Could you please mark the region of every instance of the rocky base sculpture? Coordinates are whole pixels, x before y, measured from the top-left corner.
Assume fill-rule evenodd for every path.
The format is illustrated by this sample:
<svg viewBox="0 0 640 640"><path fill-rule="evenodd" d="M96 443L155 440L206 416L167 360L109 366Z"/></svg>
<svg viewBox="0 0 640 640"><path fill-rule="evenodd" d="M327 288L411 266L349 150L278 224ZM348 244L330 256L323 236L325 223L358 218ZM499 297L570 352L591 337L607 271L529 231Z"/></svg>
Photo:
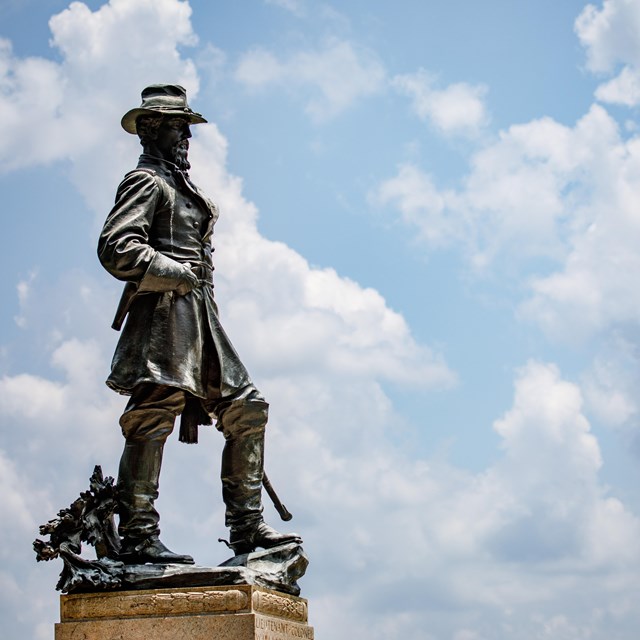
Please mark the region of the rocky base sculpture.
<svg viewBox="0 0 640 640"><path fill-rule="evenodd" d="M113 515L117 510L117 490L112 477L104 478L101 467L96 466L90 480L90 488L67 508L59 511L58 517L39 527L40 535L49 535L49 542L37 538L33 544L38 562L60 557L64 564L56 589L64 593L86 593L113 590L130 590L231 585L255 585L296 596L301 593L297 580L303 576L308 565L308 560L300 544L292 543L233 557L216 567L178 564L155 564L131 565L118 561L120 543ZM83 541L95 548L96 560L88 560L81 556Z"/></svg>
<svg viewBox="0 0 640 640"><path fill-rule="evenodd" d="M65 593L80 591L115 589L121 586L121 575L124 570L124 564L117 561L120 545L113 516L117 506L117 491L112 477L103 478L101 466L96 466L90 480L90 489L86 491L66 509L61 509L56 518L39 527L40 535L50 535L49 543L36 538L33 545L38 561L47 561L59 557L63 560L64 565L56 589ZM83 541L95 547L97 560L88 560L80 556Z"/></svg>

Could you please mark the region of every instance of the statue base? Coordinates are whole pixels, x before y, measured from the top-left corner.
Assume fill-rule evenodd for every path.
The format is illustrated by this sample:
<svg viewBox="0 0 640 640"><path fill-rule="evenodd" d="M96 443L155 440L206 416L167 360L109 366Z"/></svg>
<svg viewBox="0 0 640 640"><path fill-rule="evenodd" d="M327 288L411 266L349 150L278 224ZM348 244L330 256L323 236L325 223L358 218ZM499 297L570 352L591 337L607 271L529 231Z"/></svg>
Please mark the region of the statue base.
<svg viewBox="0 0 640 640"><path fill-rule="evenodd" d="M171 640L184 637L190 640L295 640L314 638L313 627L308 626L308 607L305 599L252 585L191 587L62 595L60 599L61 621L55 625L55 640Z"/></svg>

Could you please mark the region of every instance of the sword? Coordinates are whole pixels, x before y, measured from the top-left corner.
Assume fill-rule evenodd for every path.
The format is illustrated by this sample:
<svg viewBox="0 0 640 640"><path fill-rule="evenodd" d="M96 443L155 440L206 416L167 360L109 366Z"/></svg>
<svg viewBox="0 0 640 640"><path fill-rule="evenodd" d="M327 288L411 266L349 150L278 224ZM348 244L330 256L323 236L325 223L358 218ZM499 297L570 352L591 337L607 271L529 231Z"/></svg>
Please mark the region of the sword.
<svg viewBox="0 0 640 640"><path fill-rule="evenodd" d="M271 483L268 478L266 473L263 473L262 483L274 506L283 521L288 521L292 519L292 515L281 501L275 491Z"/></svg>

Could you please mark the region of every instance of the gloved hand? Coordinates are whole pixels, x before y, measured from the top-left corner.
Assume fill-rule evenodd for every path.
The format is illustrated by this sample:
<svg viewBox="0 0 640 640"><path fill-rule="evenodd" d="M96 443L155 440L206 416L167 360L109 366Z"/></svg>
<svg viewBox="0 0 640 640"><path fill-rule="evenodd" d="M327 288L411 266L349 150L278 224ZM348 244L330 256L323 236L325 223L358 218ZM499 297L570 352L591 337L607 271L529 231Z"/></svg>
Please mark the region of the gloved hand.
<svg viewBox="0 0 640 640"><path fill-rule="evenodd" d="M199 286L199 280L193 272L189 263L184 263L184 270L179 284L175 290L178 295L183 296L187 294L195 288Z"/></svg>

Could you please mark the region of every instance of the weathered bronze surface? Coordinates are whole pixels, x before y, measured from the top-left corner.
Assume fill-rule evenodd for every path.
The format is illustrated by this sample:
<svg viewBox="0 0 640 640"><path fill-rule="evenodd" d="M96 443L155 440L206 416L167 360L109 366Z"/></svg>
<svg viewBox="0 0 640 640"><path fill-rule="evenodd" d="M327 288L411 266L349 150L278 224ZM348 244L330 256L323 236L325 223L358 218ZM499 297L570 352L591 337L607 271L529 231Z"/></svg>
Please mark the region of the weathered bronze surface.
<svg viewBox="0 0 640 640"><path fill-rule="evenodd" d="M290 542L259 551L236 555L217 567L207 567L186 563L147 563L135 564L120 562L121 546L113 517L118 504L118 492L112 477L103 477L101 466L96 466L90 480L90 486L68 507L59 511L57 517L40 526L40 535L49 536L48 542L37 538L33 544L38 562L59 558L63 560L63 568L56 588L64 593L86 593L109 590L128 590L229 585L257 585L297 596L301 593L297 580L303 576L308 565L308 560L299 542ZM82 557L82 543L87 543L95 548L96 559L90 560Z"/></svg>
<svg viewBox="0 0 640 640"><path fill-rule="evenodd" d="M63 561L63 567L56 589L65 592L116 589L122 586L120 576L126 566L117 560L120 550L120 541L117 535L113 517L117 504L116 491L112 477L103 478L101 467L96 466L90 480L90 488L84 492L67 508L61 509L56 517L39 528L40 535L49 535L49 541L37 539L32 543L38 561L48 561L60 557ZM83 542L94 545L97 560L87 560L81 556Z"/></svg>
<svg viewBox="0 0 640 640"><path fill-rule="evenodd" d="M152 85L142 91L142 105L126 113L121 124L126 131L139 136L143 151L136 168L126 174L117 191L114 205L107 217L98 242L98 256L106 271L126 284L112 326L122 332L115 351L107 384L117 392L130 396L119 423L126 442L119 466L115 510L119 517L119 552L104 555L127 565L193 563L192 556L171 552L160 540L159 515L155 508L164 446L177 418L181 415L179 440L195 444L199 425L215 425L225 438L221 474L226 525L231 529L228 544L238 556L265 549L303 543L297 534L281 534L266 524L262 516L262 488L264 479L264 439L269 405L255 386L220 322L213 287L212 238L219 208L190 180L188 153L191 125L207 121L188 106L185 89L177 85ZM266 479L266 485L284 519L291 517Z"/></svg>

